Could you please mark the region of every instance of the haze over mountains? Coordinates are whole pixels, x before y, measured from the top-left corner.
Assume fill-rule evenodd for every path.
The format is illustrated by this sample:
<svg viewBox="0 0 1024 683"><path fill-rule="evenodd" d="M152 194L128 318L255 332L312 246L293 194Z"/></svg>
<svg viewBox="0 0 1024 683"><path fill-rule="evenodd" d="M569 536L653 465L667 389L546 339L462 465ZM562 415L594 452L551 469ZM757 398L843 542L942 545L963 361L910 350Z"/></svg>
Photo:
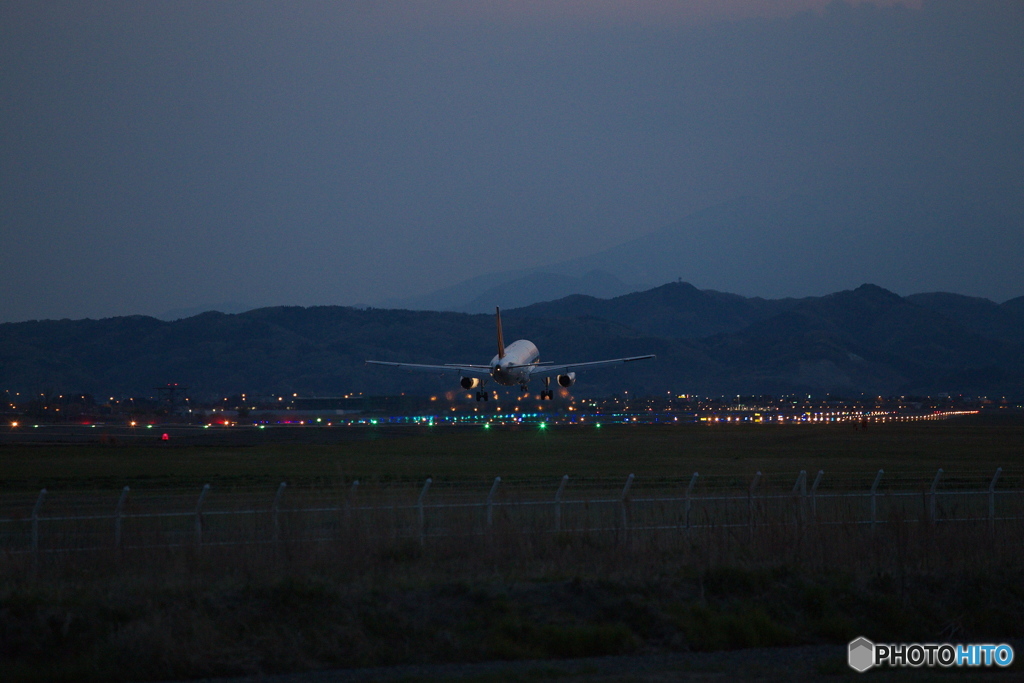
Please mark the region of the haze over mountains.
<svg viewBox="0 0 1024 683"><path fill-rule="evenodd" d="M750 298L673 283L608 299L576 295L503 312L507 341L523 337L538 344L544 361L580 361L654 352L658 359L580 375L576 395L671 392L710 395L810 393L815 394L956 394L1024 397L1024 296L999 304L988 300L942 292L903 297L871 284L821 297L774 299ZM489 361L494 349L494 315L324 306L262 308L238 314L207 313L171 322L140 316L90 320L35 321L0 325L0 389L27 392L88 392L100 395L147 395L170 381L190 386L195 397L244 392L337 395L350 392L443 394L457 389L452 379L365 366L364 359L433 363Z"/></svg>
<svg viewBox="0 0 1024 683"><path fill-rule="evenodd" d="M1005 234L1024 234L1024 194L1019 187L992 187L985 193L929 195L926 200L914 192L891 188L797 195L778 201L744 198L721 204L594 254L582 243L576 255L535 268L488 273L420 296L382 301L384 307L481 313L491 311L496 304L509 309L580 293L607 299L680 279L700 287L777 298L838 291L868 280L905 294L929 290L929 282L953 283L945 291L1005 292L1005 299L1024 291L1024 273L1015 254L1018 245L1006 243ZM514 260L517 246L509 243L499 255ZM746 264L741 276L735 271L737 261ZM532 244L522 249L544 249L544 244Z"/></svg>

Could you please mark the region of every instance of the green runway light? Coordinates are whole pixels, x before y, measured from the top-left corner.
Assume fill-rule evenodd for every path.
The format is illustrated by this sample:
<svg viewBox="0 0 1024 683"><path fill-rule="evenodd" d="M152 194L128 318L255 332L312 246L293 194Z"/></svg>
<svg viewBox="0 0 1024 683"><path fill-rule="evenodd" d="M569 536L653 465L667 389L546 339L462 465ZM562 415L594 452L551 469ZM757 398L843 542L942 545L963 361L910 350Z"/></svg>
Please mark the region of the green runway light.
<svg viewBox="0 0 1024 683"><path fill-rule="evenodd" d="M597 423L596 424L596 428L600 428L601 427L601 423L599 422Z"/></svg>

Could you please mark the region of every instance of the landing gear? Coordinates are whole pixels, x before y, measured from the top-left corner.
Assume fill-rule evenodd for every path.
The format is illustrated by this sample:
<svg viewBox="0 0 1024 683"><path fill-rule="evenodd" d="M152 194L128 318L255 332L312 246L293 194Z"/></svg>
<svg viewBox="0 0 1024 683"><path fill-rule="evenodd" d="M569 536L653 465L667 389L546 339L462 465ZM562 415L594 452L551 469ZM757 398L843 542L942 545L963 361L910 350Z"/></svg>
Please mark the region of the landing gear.
<svg viewBox="0 0 1024 683"><path fill-rule="evenodd" d="M545 389L541 391L540 395L540 399L543 400L547 399L549 400L553 400L553 390L549 389L550 383L550 377L544 377L544 383Z"/></svg>
<svg viewBox="0 0 1024 683"><path fill-rule="evenodd" d="M476 394L476 402L485 401L489 401L489 392L483 391L478 391Z"/></svg>

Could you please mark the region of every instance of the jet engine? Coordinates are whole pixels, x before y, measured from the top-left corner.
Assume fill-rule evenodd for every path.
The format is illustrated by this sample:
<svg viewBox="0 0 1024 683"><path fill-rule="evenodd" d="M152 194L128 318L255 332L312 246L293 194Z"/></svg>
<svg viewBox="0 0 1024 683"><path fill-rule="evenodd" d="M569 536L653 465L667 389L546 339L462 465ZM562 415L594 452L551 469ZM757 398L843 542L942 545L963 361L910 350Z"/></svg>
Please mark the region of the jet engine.
<svg viewBox="0 0 1024 683"><path fill-rule="evenodd" d="M561 387L566 388L571 387L574 382L576 376L574 372L569 373L564 375L557 375L557 382Z"/></svg>
<svg viewBox="0 0 1024 683"><path fill-rule="evenodd" d="M463 376L460 380L460 385L466 390L478 389L483 386L484 382L482 379L475 377L469 377Z"/></svg>

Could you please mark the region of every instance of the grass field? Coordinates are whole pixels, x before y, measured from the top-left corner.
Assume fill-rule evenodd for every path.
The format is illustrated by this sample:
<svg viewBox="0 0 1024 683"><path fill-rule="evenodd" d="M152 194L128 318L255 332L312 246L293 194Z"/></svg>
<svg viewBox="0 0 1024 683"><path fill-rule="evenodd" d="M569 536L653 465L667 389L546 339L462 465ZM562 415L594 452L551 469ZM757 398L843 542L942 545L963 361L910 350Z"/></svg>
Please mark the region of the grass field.
<svg viewBox="0 0 1024 683"><path fill-rule="evenodd" d="M476 539L386 539L377 543L358 527L331 543L209 548L160 548L129 554L56 554L34 565L26 554L0 554L0 681L159 680L389 664L551 658L845 642L860 634L881 642L989 642L1024 636L1024 524L1008 521L990 532L978 526L930 526L894 517L874 533L863 527L809 528L767 524L753 531L718 529L640 534L538 534L496 524L495 534ZM398 484L414 492L425 478L459 483L482 495L492 477L556 483L562 475L612 481L670 479L686 482L692 472L744 486L756 470L779 486L791 486L798 470L821 470L854 487L866 487L879 468L889 476L928 481L937 468L982 482L1002 466L1004 486L1021 487L1024 426L959 421L884 425L861 429L844 426L624 426L541 429L392 429L328 445L192 446L6 446L0 449L2 495L29 500L40 489L108 496L127 484L134 491L194 491L207 482L216 489L273 491L279 481L310 490L343 488L353 480ZM820 673L842 675L845 665L834 663Z"/></svg>
<svg viewBox="0 0 1024 683"><path fill-rule="evenodd" d="M723 425L563 427L540 430L535 426L486 430L479 427L383 428L365 438L328 445L203 446L181 447L154 445L7 446L0 449L0 484L4 491L107 489L158 487L196 488L206 483L219 487L276 486L281 480L293 485L339 485L352 481L449 479L485 481L494 477L598 477L623 479L627 476L688 479L694 470L707 475L749 477L755 472L795 478L798 471L864 475L869 481L878 468L893 474L933 474L940 466L947 472L991 473L1001 466L1008 481L1024 471L1024 425L986 425L966 419L943 422L875 425L863 430L845 425L728 426Z"/></svg>

